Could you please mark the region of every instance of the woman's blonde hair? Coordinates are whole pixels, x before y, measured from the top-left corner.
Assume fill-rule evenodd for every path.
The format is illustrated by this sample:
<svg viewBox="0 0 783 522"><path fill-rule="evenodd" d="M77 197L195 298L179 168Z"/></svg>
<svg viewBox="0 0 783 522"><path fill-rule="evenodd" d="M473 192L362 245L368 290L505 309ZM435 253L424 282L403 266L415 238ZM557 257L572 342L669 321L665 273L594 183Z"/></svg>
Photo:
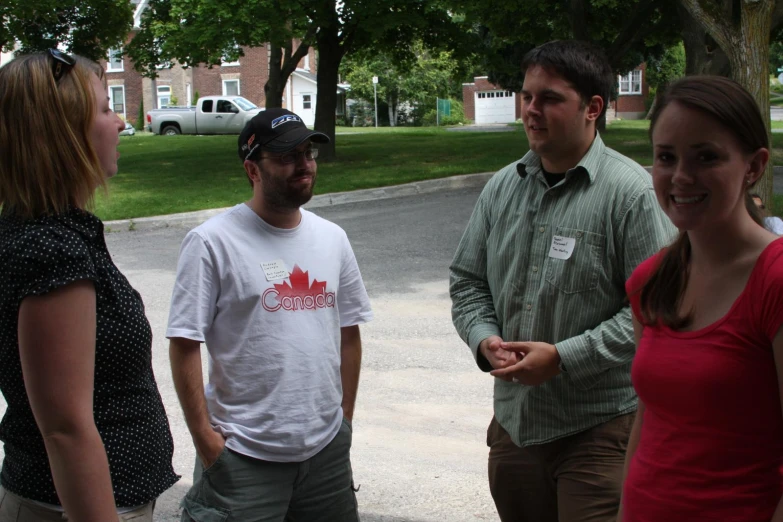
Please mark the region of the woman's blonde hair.
<svg viewBox="0 0 783 522"><path fill-rule="evenodd" d="M89 138L89 131L95 116L97 102L92 85L92 75L96 75L106 87L104 71L97 63L74 55L75 64L56 81L53 72L53 59L47 52L19 57L0 68L0 204L3 212L26 218L65 212L71 206L85 208L91 205L96 187L105 188L105 174Z"/></svg>

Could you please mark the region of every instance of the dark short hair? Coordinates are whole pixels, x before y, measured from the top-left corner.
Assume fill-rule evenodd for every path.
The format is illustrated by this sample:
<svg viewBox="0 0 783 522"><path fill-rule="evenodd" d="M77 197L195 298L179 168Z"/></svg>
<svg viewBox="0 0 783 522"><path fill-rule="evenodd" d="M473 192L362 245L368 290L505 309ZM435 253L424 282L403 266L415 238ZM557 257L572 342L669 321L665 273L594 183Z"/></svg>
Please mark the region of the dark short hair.
<svg viewBox="0 0 783 522"><path fill-rule="evenodd" d="M583 104L587 104L596 95L600 96L604 103L602 116L607 109L616 80L608 60L602 49L588 42L575 40L556 40L541 45L529 51L523 58L522 65L523 74L531 67L539 66L550 72L556 73L571 84L581 97Z"/></svg>
<svg viewBox="0 0 783 522"><path fill-rule="evenodd" d="M756 101L745 88L735 81L725 77L717 76L700 75L686 77L676 81L669 86L658 101L650 117L650 138L660 116L666 107L675 102L685 107L703 112L716 120L726 129L732 133L747 153L752 153L761 148L769 148L769 139L765 122Z"/></svg>

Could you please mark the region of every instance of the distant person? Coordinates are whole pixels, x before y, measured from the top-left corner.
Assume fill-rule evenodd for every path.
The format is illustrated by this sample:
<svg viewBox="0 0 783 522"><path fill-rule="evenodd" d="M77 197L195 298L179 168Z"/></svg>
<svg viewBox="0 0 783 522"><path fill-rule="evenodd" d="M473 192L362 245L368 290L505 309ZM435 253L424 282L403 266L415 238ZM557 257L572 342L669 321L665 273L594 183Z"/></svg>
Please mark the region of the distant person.
<svg viewBox="0 0 783 522"><path fill-rule="evenodd" d="M110 108L104 71L97 63L52 50L14 59L0 69L0 327L0 389L8 405L0 427L5 454L0 475L0 522L57 521L117 521L152 522L155 499L179 479L172 469L173 440L151 365L151 331L140 296L115 266L106 247L103 223L89 211L95 190L117 172L119 134L125 124Z"/></svg>
<svg viewBox="0 0 783 522"><path fill-rule="evenodd" d="M372 319L369 300L348 238L342 228L301 208L312 196L317 170L317 143L329 142L327 135L309 130L298 116L284 109L267 109L250 120L239 137L239 155L253 190L251 198L189 232L182 244L167 333L175 386L198 454L194 484L184 500L183 521L227 520L236 521L357 521L358 514L350 461L354 407L358 388L362 352L359 325ZM202 381L201 343L206 343L210 369L206 390Z"/></svg>
<svg viewBox="0 0 783 522"><path fill-rule="evenodd" d="M783 373L783 241L764 228L761 213L748 193L764 173L770 154L766 124L754 99L741 85L722 77L697 76L684 78L668 87L652 114L650 131L654 150L653 181L660 206L681 233L674 244L641 264L626 284L633 309L637 349L631 376L639 398L639 408L628 447L623 503L623 522L671 522L676 521L769 522L783 519L783 415L781 408Z"/></svg>
<svg viewBox="0 0 783 522"><path fill-rule="evenodd" d="M596 130L596 121L604 115L616 78L602 52L583 41L554 41L531 50L523 60L522 116L531 151L499 172L485 185L452 262L450 288L454 326L475 356L479 368L494 377L494 415L487 432L489 486L502 522L615 521L618 511L626 445L636 410L636 398L630 380L630 367L635 351L630 313L623 285L638 264L668 243L675 233L656 203L649 174L635 162L606 147Z"/></svg>
<svg viewBox="0 0 783 522"><path fill-rule="evenodd" d="M770 231L778 235L783 235L783 221L780 217L768 215L763 199L757 194L752 194L751 196L756 206L762 210L762 214L764 214L764 226Z"/></svg>

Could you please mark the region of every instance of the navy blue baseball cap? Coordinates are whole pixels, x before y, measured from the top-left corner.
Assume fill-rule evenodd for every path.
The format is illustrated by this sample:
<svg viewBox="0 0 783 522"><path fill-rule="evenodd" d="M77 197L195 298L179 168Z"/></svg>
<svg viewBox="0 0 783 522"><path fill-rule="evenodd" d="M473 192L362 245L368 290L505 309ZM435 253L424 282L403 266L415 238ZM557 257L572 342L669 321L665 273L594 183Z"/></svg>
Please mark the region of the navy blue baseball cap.
<svg viewBox="0 0 783 522"><path fill-rule="evenodd" d="M300 117L288 110L280 108L272 108L261 112L248 121L239 136L238 143L238 154L242 161L255 159L262 149L275 153L284 153L292 150L307 139L317 143L326 143L330 141L328 136L322 133L308 129Z"/></svg>

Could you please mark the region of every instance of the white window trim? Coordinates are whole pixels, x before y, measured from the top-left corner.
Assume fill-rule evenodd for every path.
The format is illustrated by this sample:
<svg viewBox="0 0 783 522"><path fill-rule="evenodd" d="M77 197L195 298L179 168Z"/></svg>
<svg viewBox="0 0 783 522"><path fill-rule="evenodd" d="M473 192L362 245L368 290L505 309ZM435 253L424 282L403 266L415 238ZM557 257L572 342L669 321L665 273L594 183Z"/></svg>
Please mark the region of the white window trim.
<svg viewBox="0 0 783 522"><path fill-rule="evenodd" d="M314 98L313 93L301 93L302 99L302 110L313 110L314 102ZM308 96L310 98L309 101L305 101L305 96ZM309 103L310 107L309 108L305 107L305 103Z"/></svg>
<svg viewBox="0 0 783 522"><path fill-rule="evenodd" d="M171 97L173 92L170 85L159 85L156 89L156 104L157 108L162 108L160 101L161 97L169 99L169 103L167 106L171 106ZM169 88L168 93L161 94L160 90L163 86Z"/></svg>
<svg viewBox="0 0 783 522"><path fill-rule="evenodd" d="M625 75L618 75L618 94L623 95L642 95L642 72L639 68L635 70L630 71ZM638 84L638 89L633 89L634 83L633 78L634 74L638 74L639 79ZM628 88L623 89L623 82L627 82Z"/></svg>
<svg viewBox="0 0 783 522"><path fill-rule="evenodd" d="M121 49L109 49L108 53L107 60L106 72L124 72L124 60L120 60L119 68L113 68L112 58L112 54L117 52L121 52Z"/></svg>
<svg viewBox="0 0 783 522"><path fill-rule="evenodd" d="M237 84L237 96L241 95L241 84L240 79L231 79L227 80L222 80L222 95L224 96L228 96L227 92L226 85L229 82L236 82Z"/></svg>
<svg viewBox="0 0 783 522"><path fill-rule="evenodd" d="M112 111L114 111L114 103L113 90L118 88L122 89L123 103L123 111L121 116L124 121L127 121L127 100L124 85L109 85L108 87L110 95L110 99L111 107Z"/></svg>

